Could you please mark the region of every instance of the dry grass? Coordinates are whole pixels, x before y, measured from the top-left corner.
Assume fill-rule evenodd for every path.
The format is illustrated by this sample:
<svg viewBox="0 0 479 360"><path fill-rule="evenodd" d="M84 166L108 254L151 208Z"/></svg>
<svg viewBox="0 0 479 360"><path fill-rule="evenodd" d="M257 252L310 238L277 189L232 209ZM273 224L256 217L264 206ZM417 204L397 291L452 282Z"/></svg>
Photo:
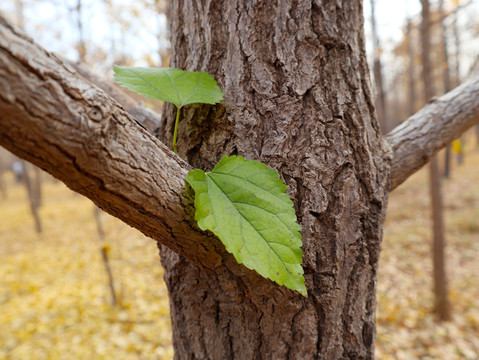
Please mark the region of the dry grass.
<svg viewBox="0 0 479 360"><path fill-rule="evenodd" d="M170 359L172 354L168 300L155 243L107 214L102 216L121 303L119 307L112 307L93 216L93 205L88 200L69 191L58 182L48 181L44 183L44 202L41 212L45 232L39 236L35 232L24 189L8 176L8 198L0 201L0 359ZM450 323L438 324L432 314L433 300L431 288L430 223L427 171L421 171L391 194L378 280L378 316L377 359L479 359L479 353L479 186L479 152L477 148L468 152L464 166L454 168L452 178L444 183L447 235L447 262L450 285L450 296L454 317Z"/></svg>

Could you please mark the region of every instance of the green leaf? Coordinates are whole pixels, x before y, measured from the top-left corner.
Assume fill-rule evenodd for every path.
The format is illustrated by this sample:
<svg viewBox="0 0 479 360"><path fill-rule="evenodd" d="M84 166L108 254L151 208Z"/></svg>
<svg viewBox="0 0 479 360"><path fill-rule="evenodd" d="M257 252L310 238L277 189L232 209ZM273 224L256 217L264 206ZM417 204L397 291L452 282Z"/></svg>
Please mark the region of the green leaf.
<svg viewBox="0 0 479 360"><path fill-rule="evenodd" d="M148 68L136 67L114 66L115 80L121 85L132 91L136 92L146 97L163 101L171 102L180 108L188 104L197 103L215 104L223 100L223 93L212 76L205 72L192 72L174 68Z"/></svg>
<svg viewBox="0 0 479 360"><path fill-rule="evenodd" d="M201 230L210 230L222 241L228 252L232 253L238 262L258 272L259 274L306 296L303 273L300 227L297 223L292 201L286 192L287 188L276 172L258 161L246 160L240 156L224 156L211 172L206 173L199 169L190 171L186 180L195 191L195 218Z"/></svg>

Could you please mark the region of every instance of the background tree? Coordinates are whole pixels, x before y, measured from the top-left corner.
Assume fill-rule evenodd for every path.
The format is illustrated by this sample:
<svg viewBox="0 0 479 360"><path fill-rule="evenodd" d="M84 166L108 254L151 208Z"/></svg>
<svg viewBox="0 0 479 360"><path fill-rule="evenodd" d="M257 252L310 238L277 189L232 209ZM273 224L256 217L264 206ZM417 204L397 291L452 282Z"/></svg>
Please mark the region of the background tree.
<svg viewBox="0 0 479 360"><path fill-rule="evenodd" d="M439 13L442 36L443 58L443 66L442 64L443 72L443 78L444 92L446 93L451 90L451 80L449 62L448 44L447 27L445 22L444 0L439 0ZM444 169L444 177L448 178L450 175L450 169L451 147L449 144L446 148L445 156Z"/></svg>
<svg viewBox="0 0 479 360"><path fill-rule="evenodd" d="M215 239L196 230L191 220L191 210L184 192L184 179L190 167L150 134L103 92L92 86L59 60L37 46L2 20L0 30L0 85L5 91L0 96L0 144L47 170L77 191L89 197L103 208L162 244L162 258L170 291L175 349L178 358L315 358L373 358L374 341L375 283L382 229L388 193L422 165L452 138L478 121L479 105L474 95L479 85L478 79L437 100L389 135L386 143L380 134L374 111L364 48L362 7L360 1L318 5L283 1L252 4L217 3L206 5L186 1L174 3L172 22L173 65L198 70L206 70L215 75L226 95L225 106L192 108L184 110L183 141L179 143L180 154L195 166L207 169L223 154L237 153L264 161L277 170L288 184L302 225L305 274L309 293L307 298L278 286L237 264ZM159 134L168 143L171 137L172 116L169 109L167 119ZM431 121L439 111L444 114L438 121Z"/></svg>
<svg viewBox="0 0 479 360"><path fill-rule="evenodd" d="M441 186L438 159L435 155L430 161L430 185L433 223L433 260L435 305L437 314L441 320L446 320L450 319L450 311L449 309L447 280L445 266L444 247L445 249L444 228L443 211ZM429 0L422 0L421 44L422 46L422 75L424 86L424 96L426 104L434 95L434 85L431 73L430 50L430 19Z"/></svg>
<svg viewBox="0 0 479 360"><path fill-rule="evenodd" d="M432 2L430 9L431 24L430 35L430 46L431 76L433 80L434 87L439 93L446 92L444 80L444 38L447 44L450 81L450 89L460 84L457 80L474 74L474 61L477 57L479 39L476 35L475 29L468 17L477 18L477 9L473 6L473 2L464 2L457 6L449 2L444 2L442 15L439 2ZM387 54L390 59L386 66L388 70L385 74L384 80L386 91L386 96L389 107L396 109L389 114L394 124L398 124L410 115L412 110L412 104L416 110L423 104L423 99L419 94L423 92L424 86L420 75L421 63L421 56L420 33L421 17L417 15L410 15L404 25L403 36L398 41L391 45L393 54ZM459 41L468 43L468 53L456 52L456 37L457 32ZM415 90L414 102L410 96L410 78L414 79L414 86ZM459 69L456 65L459 61L464 63ZM454 27L458 28L456 33Z"/></svg>
<svg viewBox="0 0 479 360"><path fill-rule="evenodd" d="M376 24L375 6L376 0L370 0L371 12L371 29L373 40L373 74L375 87L377 115L383 133L388 133L392 128L390 122L390 118L386 111L386 99L384 90L382 69L381 56L382 50Z"/></svg>

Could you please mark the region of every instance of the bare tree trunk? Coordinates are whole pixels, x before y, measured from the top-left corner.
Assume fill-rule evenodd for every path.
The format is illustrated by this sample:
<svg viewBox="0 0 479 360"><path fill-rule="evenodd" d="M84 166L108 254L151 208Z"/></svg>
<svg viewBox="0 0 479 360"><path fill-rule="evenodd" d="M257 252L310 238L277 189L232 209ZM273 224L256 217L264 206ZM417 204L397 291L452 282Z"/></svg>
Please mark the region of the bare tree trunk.
<svg viewBox="0 0 479 360"><path fill-rule="evenodd" d="M109 252L108 248L105 243L105 235L103 227L100 216L101 209L95 206L94 211L94 216L100 241L102 245L100 250L105 269L108 279L108 284L111 296L111 302L113 306L117 306L118 302L115 289L113 273L111 269L109 258L108 254Z"/></svg>
<svg viewBox="0 0 479 360"><path fill-rule="evenodd" d="M443 72L444 92L446 93L451 90L451 85L450 72L448 50L447 31L445 23L444 4L444 0L439 0L439 14L441 21L442 37L443 59ZM449 178L450 176L451 145L448 145L445 152L444 177Z"/></svg>
<svg viewBox="0 0 479 360"><path fill-rule="evenodd" d="M411 21L409 18L407 21L407 27L408 49L408 53L409 61L408 72L409 82L408 80L409 88L408 86L409 94L409 116L415 113L416 109L415 104L416 106L416 94L415 69L416 67L414 61L414 50L412 38L412 26Z"/></svg>
<svg viewBox="0 0 479 360"><path fill-rule="evenodd" d="M42 223L39 214L40 201L41 197L38 193L39 187L37 184L40 180L36 178L36 176L32 179L30 170L29 169L30 165L23 161L22 160L23 168L23 179L27 192L29 200L30 208L35 224L35 228L37 233L42 233Z"/></svg>
<svg viewBox="0 0 479 360"><path fill-rule="evenodd" d="M377 112L377 116L383 133L386 134L393 128L393 124L390 123L390 118L387 113L386 98L384 90L382 70L381 59L381 51L380 40L378 35L376 26L375 7L376 0L370 0L371 10L371 24L373 40L373 51L374 55L373 70L375 84Z"/></svg>
<svg viewBox="0 0 479 360"><path fill-rule="evenodd" d="M43 203L42 190L42 177L41 172L39 168L35 166L32 166L34 177L33 175L32 184L32 191L34 198L35 203L37 208L41 207Z"/></svg>
<svg viewBox="0 0 479 360"><path fill-rule="evenodd" d="M382 141L375 113L364 46L362 9L361 1L342 1L340 7L333 3L317 4L287 0L250 2L242 1L202 3L189 0L172 2L172 66L211 72L219 82L225 94L226 108L195 106L183 111L178 144L179 154L196 167L210 170L223 154L238 154L250 159L259 159L277 170L288 185L302 226L305 275L309 294L307 298L267 283L250 286L251 276L238 277L228 272L213 272L191 263L162 246L161 250L166 282L170 292L173 338L176 359L373 359L375 337L375 293L377 265L389 182L387 177L390 152ZM169 108L163 136L169 144L174 117Z"/></svg>
<svg viewBox="0 0 479 360"><path fill-rule="evenodd" d="M78 61L79 63L83 63L85 62L86 54L86 47L84 35L83 25L82 0L77 0L76 6L75 6L74 10L76 14L76 22L78 33L78 43L77 47L78 55Z"/></svg>
<svg viewBox="0 0 479 360"><path fill-rule="evenodd" d="M461 83L461 41L459 32L458 21L459 9L460 11L459 1L457 1L456 6L453 13L454 14L453 23L453 30L455 42L455 59L456 87ZM462 164L464 160L464 152L462 151L463 147L462 140L458 139L461 143L461 151L456 154L456 158L458 165ZM473 2L471 1L464 5L468 5Z"/></svg>
<svg viewBox="0 0 479 360"><path fill-rule="evenodd" d="M461 83L460 66L461 63L460 58L461 54L460 45L461 47L460 41L460 37L458 27L458 14L459 6L455 6L457 7L454 10L454 16L452 24L453 24L453 31L455 43L455 66L456 80L455 85L457 86Z"/></svg>
<svg viewBox="0 0 479 360"><path fill-rule="evenodd" d="M2 198L4 201L7 197L7 191L3 175L3 173L0 173L0 193L2 194Z"/></svg>
<svg viewBox="0 0 479 360"><path fill-rule="evenodd" d="M7 191L4 179L4 175L5 169L4 161L1 154L0 155L0 193L2 194L2 198L4 201L7 197Z"/></svg>
<svg viewBox="0 0 479 360"><path fill-rule="evenodd" d="M165 67L169 67L169 59L170 49L165 49L163 41L165 37L162 33L163 29L161 28L160 15L166 16L168 25L170 22L169 17L170 15L168 9L168 0L156 0L154 4L156 15L156 21L157 21L156 25L158 30L157 39L158 43L158 47L157 51L160 61L160 66Z"/></svg>
<svg viewBox="0 0 479 360"><path fill-rule="evenodd" d="M438 166L438 159L436 155L430 162L431 192L431 201L433 221L433 265L434 281L435 311L441 321L448 321L451 317L448 296L448 289L446 269L446 263L444 251L446 243L445 242L444 232L443 209L441 187L441 183Z"/></svg>
<svg viewBox="0 0 479 360"><path fill-rule="evenodd" d="M433 225L433 262L434 282L435 304L435 310L440 320L448 320L450 317L450 312L447 294L447 279L445 269L444 249L445 245L444 234L443 213L441 187L437 156L431 159L430 169L430 173ZM423 76L425 99L427 103L434 95L433 80L431 74L430 51L430 19L429 0L422 0L422 31L421 35L422 43L422 52Z"/></svg>

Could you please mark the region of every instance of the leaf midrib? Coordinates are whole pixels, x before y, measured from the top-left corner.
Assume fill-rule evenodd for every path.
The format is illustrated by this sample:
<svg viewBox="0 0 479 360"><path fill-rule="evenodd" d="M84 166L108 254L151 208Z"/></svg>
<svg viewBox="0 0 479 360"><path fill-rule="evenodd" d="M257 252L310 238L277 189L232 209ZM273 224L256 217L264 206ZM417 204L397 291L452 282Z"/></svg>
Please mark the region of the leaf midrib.
<svg viewBox="0 0 479 360"><path fill-rule="evenodd" d="M272 194L272 193L248 180L239 176L229 174L225 173L219 173L215 171L214 172L210 172L214 175L218 175L231 176L247 182L251 185L261 190L268 195L271 195L275 199L281 201L286 205L286 202ZM275 216L288 230L293 236L295 239L296 237L292 231L287 224L285 224L283 220L277 215L279 213L274 213L265 209L259 207L254 205L248 204L269 213ZM287 207L288 212L281 212L281 213L285 214L289 214L292 212ZM231 200L230 200L228 196L228 200L232 203L236 203ZM206 174L209 175L211 178L211 174ZM218 186L216 182L214 183ZM246 204L248 203L244 203L242 204ZM284 194L283 191L282 194Z"/></svg>
<svg viewBox="0 0 479 360"><path fill-rule="evenodd" d="M289 227L277 214L272 212L265 209L249 203L243 202L239 202L230 200L229 197L228 198L232 204L240 204L254 207L270 214L277 218L286 228L291 235L296 239L296 237L292 230ZM273 243L278 243L276 242L270 242ZM246 218L244 219L248 221Z"/></svg>
<svg viewBox="0 0 479 360"><path fill-rule="evenodd" d="M246 222L248 224L255 230L266 243L270 249L271 251L276 257L286 272L288 277L292 279L293 279L294 283L298 283L289 271L283 263L287 263L292 265L296 265L282 260L272 247L271 247L269 243L259 231L247 220L235 206L232 207L236 210L236 211ZM205 174L228 200L230 203L234 204L234 202L230 200L228 196L215 181L208 173L205 173ZM244 237L242 237L243 246L246 247L245 244ZM213 216L215 219L215 224L216 222L216 217L213 211ZM210 195L209 190L208 191L208 195Z"/></svg>
<svg viewBox="0 0 479 360"><path fill-rule="evenodd" d="M215 170L211 172L211 173L219 175L235 177L235 178L246 181L247 182L251 185L261 190L265 193L270 194L276 199L289 206L290 204L288 200L286 198L284 199L277 197L269 191L265 189L251 181L246 178L244 178L240 176L228 173L223 173ZM241 165L234 168L236 169L241 166ZM281 192L281 194L286 194L285 192Z"/></svg>
<svg viewBox="0 0 479 360"><path fill-rule="evenodd" d="M184 105L182 104L181 103L181 99L176 86L168 71L166 70L165 72L169 79L172 85L175 90L176 94L177 94L178 104L177 106L180 108Z"/></svg>
<svg viewBox="0 0 479 360"><path fill-rule="evenodd" d="M141 74L130 69L126 68L126 70L133 74L147 83L150 87L159 92L163 94L169 99L171 103L176 104L174 100L166 93L151 83L148 79L143 77ZM168 73L167 75L169 76Z"/></svg>
<svg viewBox="0 0 479 360"><path fill-rule="evenodd" d="M187 103L188 99L189 99L195 94L197 90L200 86L202 77L203 77L203 73L200 73L200 78L199 76L198 82L195 88L194 89L187 98L183 101L182 106ZM176 85L175 88L176 90Z"/></svg>

